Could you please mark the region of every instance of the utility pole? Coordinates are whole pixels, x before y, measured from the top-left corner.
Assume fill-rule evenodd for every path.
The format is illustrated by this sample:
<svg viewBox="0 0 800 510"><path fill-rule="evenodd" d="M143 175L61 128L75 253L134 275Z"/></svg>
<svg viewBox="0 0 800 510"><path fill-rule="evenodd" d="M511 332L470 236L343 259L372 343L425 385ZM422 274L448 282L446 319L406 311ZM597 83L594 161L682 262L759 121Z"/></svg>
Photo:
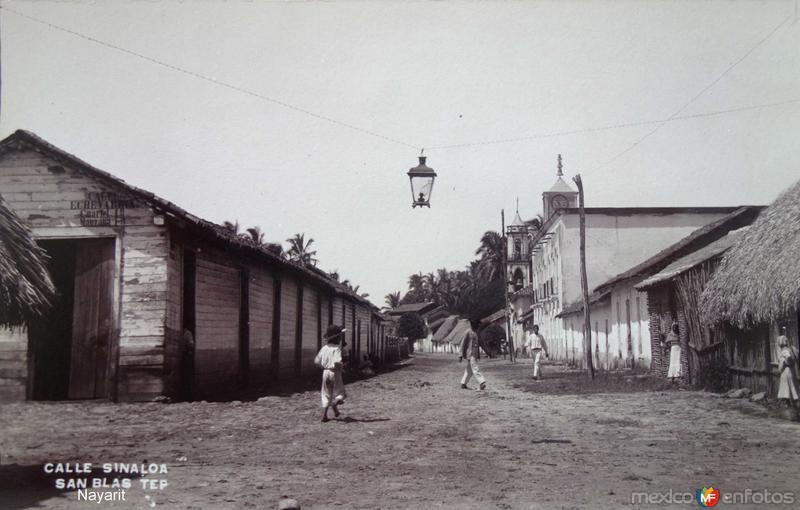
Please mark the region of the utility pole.
<svg viewBox="0 0 800 510"><path fill-rule="evenodd" d="M592 357L591 334L591 325L589 303L589 296L586 266L586 246L585 219L584 194L582 182L580 174L577 174L573 179L577 186L579 194L580 241L580 258L581 282L583 298L584 320L584 333L583 340L585 356L585 360L588 373L590 379L594 380L594 370Z"/></svg>
<svg viewBox="0 0 800 510"><path fill-rule="evenodd" d="M509 351L509 358L511 362L515 362L514 353L514 347L513 336L511 332L511 328L509 312L508 277L507 255L508 249L508 243L505 228L504 210L501 209L501 235L503 242L502 261L503 259L503 280L505 305L506 329L507 343Z"/></svg>

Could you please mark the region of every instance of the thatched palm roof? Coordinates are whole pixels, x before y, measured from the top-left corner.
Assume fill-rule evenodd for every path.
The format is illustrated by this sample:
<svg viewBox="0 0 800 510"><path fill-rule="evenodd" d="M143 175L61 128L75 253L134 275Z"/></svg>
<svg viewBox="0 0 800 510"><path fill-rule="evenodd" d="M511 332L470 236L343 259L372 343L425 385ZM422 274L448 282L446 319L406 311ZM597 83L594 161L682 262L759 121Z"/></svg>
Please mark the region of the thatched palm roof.
<svg viewBox="0 0 800 510"><path fill-rule="evenodd" d="M743 328L760 323L782 320L800 306L800 180L776 199L774 203L766 209L725 255L719 267L703 293L701 301L701 313L707 323L726 321Z"/></svg>
<svg viewBox="0 0 800 510"><path fill-rule="evenodd" d="M6 205L0 196L0 326L18 326L47 311L55 295L55 289L45 265L47 260L45 252L34 242L30 231Z"/></svg>

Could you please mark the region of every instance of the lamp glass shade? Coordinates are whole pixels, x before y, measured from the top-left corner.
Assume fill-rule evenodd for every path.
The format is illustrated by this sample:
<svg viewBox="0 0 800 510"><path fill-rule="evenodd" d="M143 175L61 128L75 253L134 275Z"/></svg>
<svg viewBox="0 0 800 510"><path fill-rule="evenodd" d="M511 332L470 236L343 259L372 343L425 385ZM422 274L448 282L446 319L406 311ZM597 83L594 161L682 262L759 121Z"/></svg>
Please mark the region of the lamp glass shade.
<svg viewBox="0 0 800 510"><path fill-rule="evenodd" d="M418 166L410 169L407 174L409 176L412 196L412 207L430 207L430 200L436 175L435 170L425 165L426 157L420 156Z"/></svg>

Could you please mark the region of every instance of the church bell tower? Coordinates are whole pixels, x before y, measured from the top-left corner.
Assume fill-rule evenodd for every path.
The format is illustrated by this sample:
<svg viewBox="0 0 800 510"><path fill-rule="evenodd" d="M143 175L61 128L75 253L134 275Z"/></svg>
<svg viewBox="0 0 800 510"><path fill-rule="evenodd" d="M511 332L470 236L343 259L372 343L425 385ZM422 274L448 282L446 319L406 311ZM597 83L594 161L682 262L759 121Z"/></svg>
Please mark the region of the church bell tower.
<svg viewBox="0 0 800 510"><path fill-rule="evenodd" d="M557 179L553 186L547 191L543 193L543 217L545 222L549 220L552 215L560 209L567 208L578 208L578 192L573 190L563 179L563 174L562 157L559 153L557 161Z"/></svg>
<svg viewBox="0 0 800 510"><path fill-rule="evenodd" d="M519 201L517 198L517 208L515 216L512 222L507 228L506 233L508 241L507 250L507 282L510 282L509 287L509 292L515 292L521 289L531 281L531 260L529 230L531 227L522 220L519 213Z"/></svg>

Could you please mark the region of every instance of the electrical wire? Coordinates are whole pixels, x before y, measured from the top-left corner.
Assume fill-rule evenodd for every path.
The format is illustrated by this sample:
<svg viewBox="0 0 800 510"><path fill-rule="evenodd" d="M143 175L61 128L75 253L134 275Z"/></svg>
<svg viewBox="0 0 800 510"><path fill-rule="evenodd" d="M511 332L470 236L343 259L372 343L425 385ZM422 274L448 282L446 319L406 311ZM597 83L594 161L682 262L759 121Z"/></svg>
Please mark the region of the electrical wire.
<svg viewBox="0 0 800 510"><path fill-rule="evenodd" d="M224 81L219 80L96 38L91 36L20 12L0 4L0 9L55 30L63 32L99 45L192 77L248 95L291 110L367 135L420 151L429 150L440 150L510 143L595 132L656 124L655 128L639 139L626 149L604 163L601 167L609 164L633 149L666 124L675 121L715 116L787 105L800 102L800 98L776 102L752 105L687 115L679 114L721 80L734 68L777 32L792 16L786 18L768 34L759 41L711 82L670 116L664 119L636 121L523 136L481 141L422 147L393 137L388 136L321 114L306 109Z"/></svg>
<svg viewBox="0 0 800 510"><path fill-rule="evenodd" d="M664 119L628 122L601 126L537 134L533 135L475 142L471 142L425 147L429 150L439 150L459 148L474 146L510 143L579 134L618 129L671 122L676 121L715 116L787 105L796 103L800 103L800 98L783 101L725 109L673 117Z"/></svg>
<svg viewBox="0 0 800 510"><path fill-rule="evenodd" d="M668 122L674 119L689 106L693 103L706 92L712 88L718 83L732 70L749 56L783 27L783 26L794 17L790 15L770 31L766 36L761 39L740 57L730 65L719 75L670 116L663 122L658 124L650 131L638 139L631 145L608 160L596 168L597 169L607 166L634 149L655 133Z"/></svg>
<svg viewBox="0 0 800 510"><path fill-rule="evenodd" d="M0 8L14 14L52 29L64 32L97 44L129 55L186 75L224 87L286 108L354 131L417 150L422 147L392 137L386 136L352 124L335 119L325 115L314 112L242 87L207 76L131 50L113 44L67 28L20 12L0 4Z"/></svg>

